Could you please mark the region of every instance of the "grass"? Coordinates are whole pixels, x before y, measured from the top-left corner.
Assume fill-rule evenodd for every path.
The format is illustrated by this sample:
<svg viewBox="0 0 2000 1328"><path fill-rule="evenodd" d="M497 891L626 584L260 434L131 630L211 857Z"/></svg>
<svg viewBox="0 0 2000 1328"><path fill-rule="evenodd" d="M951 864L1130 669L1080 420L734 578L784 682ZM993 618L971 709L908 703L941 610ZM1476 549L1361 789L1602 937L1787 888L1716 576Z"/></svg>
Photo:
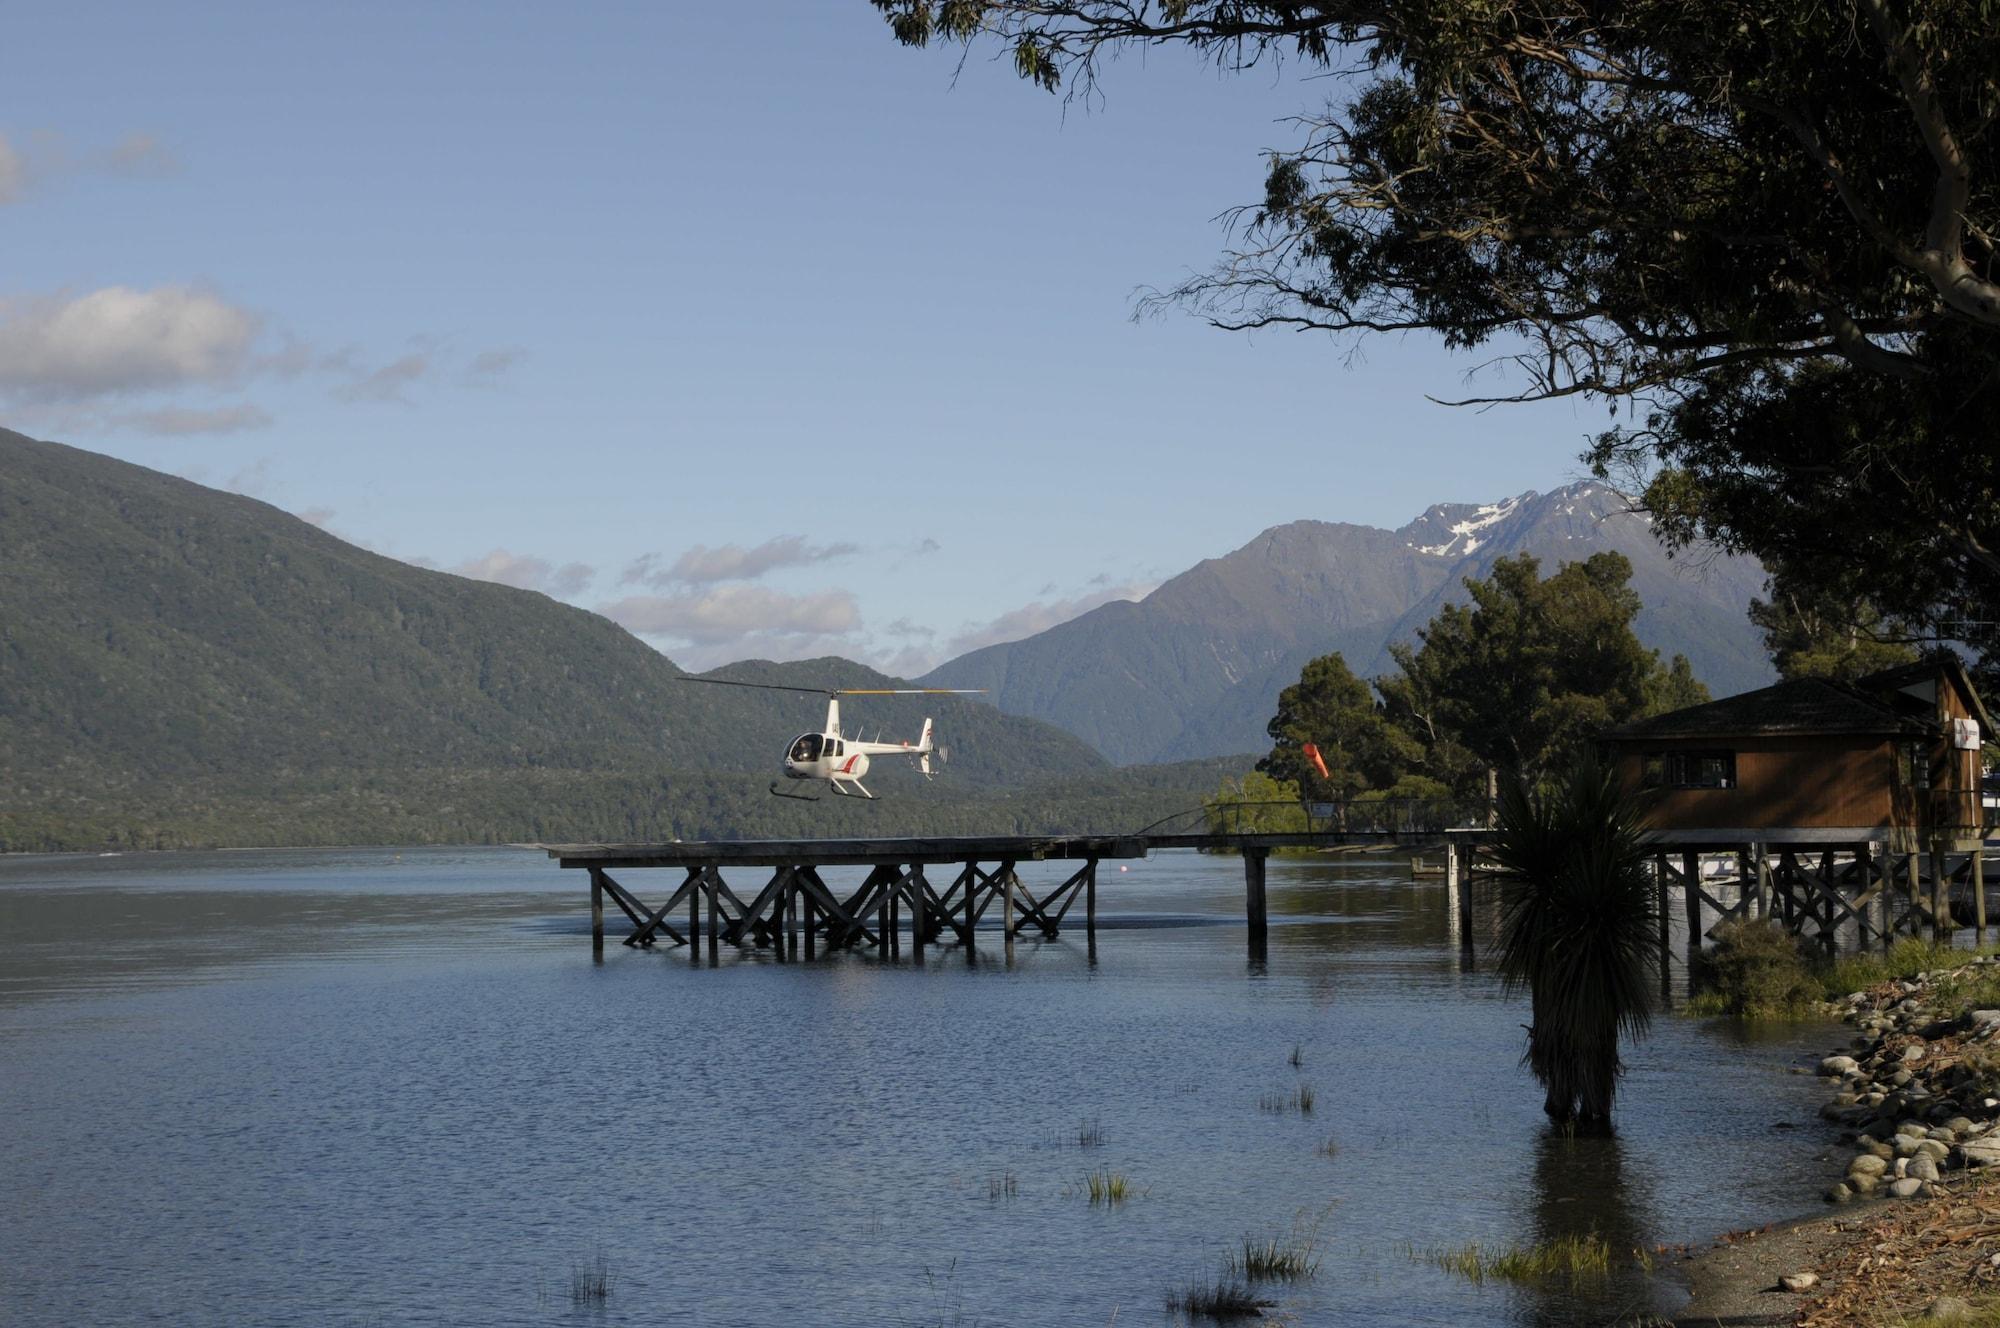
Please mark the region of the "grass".
<svg viewBox="0 0 2000 1328"><path fill-rule="evenodd" d="M1326 1158L1331 1159L1337 1156L1340 1150L1337 1140L1330 1136L1318 1144L1315 1149L1316 1155Z"/></svg>
<svg viewBox="0 0 2000 1328"><path fill-rule="evenodd" d="M1891 949L1854 952L1829 960L1812 955L1775 921L1738 919L1718 929L1715 944L1701 957L1701 989L1684 1005L1684 1013L1697 1017L1725 1016L1755 1020L1807 1018L1817 1014L1820 1001L1833 1000L1892 981L1913 979L1918 973L1946 974L1933 979L1933 1000L1945 1009L2000 1005L2000 974L1962 972L1972 961L1992 951L1961 949L1918 938L1901 938Z"/></svg>
<svg viewBox="0 0 2000 1328"><path fill-rule="evenodd" d="M989 1174L989 1201L1013 1200L1018 1194L1018 1180L1013 1171L1009 1170L1002 1173Z"/></svg>
<svg viewBox="0 0 2000 1328"><path fill-rule="evenodd" d="M1238 1246L1225 1254L1225 1270L1231 1276L1252 1281L1298 1281L1313 1277L1319 1268L1318 1239L1318 1221L1306 1223L1302 1215L1287 1235L1245 1236Z"/></svg>
<svg viewBox="0 0 2000 1328"><path fill-rule="evenodd" d="M1288 1058L1288 1062L1293 1068L1298 1069L1303 1067L1303 1050L1302 1043L1295 1043Z"/></svg>
<svg viewBox="0 0 2000 1328"><path fill-rule="evenodd" d="M1489 1251L1474 1242L1461 1246L1412 1252L1412 1257L1479 1285L1490 1279L1528 1285L1562 1281L1573 1285L1608 1274L1610 1270L1610 1248L1595 1232L1580 1236L1566 1236L1528 1246Z"/></svg>
<svg viewBox="0 0 2000 1328"><path fill-rule="evenodd" d="M1118 1206L1136 1193L1136 1189L1126 1175L1101 1167L1083 1177L1082 1186L1092 1206Z"/></svg>
<svg viewBox="0 0 2000 1328"><path fill-rule="evenodd" d="M1316 1099L1316 1091L1311 1084L1301 1083L1292 1089L1290 1093L1272 1092L1261 1095L1259 1101L1260 1110L1274 1114L1281 1114L1294 1111L1309 1115L1313 1112Z"/></svg>
<svg viewBox="0 0 2000 1328"><path fill-rule="evenodd" d="M1106 1137L1098 1117L1093 1116L1081 1119L1076 1136L1076 1146L1081 1149L1088 1149L1103 1146Z"/></svg>
<svg viewBox="0 0 2000 1328"><path fill-rule="evenodd" d="M1990 951L1960 949L1917 938L1906 938L1896 942L1888 952L1860 952L1842 956L1817 972L1826 999L1836 999L1887 981L1912 979L1917 973L1959 969Z"/></svg>
<svg viewBox="0 0 2000 1328"><path fill-rule="evenodd" d="M1226 1275L1211 1280L1196 1280L1181 1288L1168 1292L1165 1299L1167 1312L1191 1318L1204 1318L1224 1322L1256 1317L1274 1302L1258 1298L1248 1284L1237 1277Z"/></svg>
<svg viewBox="0 0 2000 1328"><path fill-rule="evenodd" d="M574 1305L601 1305L607 1301L611 1284L611 1275L607 1256L600 1250L589 1263L572 1263L570 1278L570 1299Z"/></svg>

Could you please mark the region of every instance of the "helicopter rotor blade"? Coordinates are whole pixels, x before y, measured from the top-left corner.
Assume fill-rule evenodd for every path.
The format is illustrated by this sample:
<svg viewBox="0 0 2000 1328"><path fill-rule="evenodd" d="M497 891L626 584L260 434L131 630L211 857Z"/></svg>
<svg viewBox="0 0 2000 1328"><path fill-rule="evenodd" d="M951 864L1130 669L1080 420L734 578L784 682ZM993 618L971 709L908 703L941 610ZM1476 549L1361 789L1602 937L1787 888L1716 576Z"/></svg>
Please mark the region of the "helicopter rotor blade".
<svg viewBox="0 0 2000 1328"><path fill-rule="evenodd" d="M775 690L831 696L841 694L831 689L790 685L770 684L682 675L678 681L764 690Z"/></svg>
<svg viewBox="0 0 2000 1328"><path fill-rule="evenodd" d="M910 688L905 689L832 689L830 694L847 695L956 695L985 694L987 689Z"/></svg>

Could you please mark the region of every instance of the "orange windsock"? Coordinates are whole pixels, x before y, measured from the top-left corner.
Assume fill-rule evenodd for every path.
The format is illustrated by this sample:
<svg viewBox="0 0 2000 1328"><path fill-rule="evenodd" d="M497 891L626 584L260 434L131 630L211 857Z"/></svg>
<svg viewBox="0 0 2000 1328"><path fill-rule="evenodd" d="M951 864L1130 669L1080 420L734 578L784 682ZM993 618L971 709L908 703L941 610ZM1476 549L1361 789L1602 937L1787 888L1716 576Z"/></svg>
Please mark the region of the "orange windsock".
<svg viewBox="0 0 2000 1328"><path fill-rule="evenodd" d="M1303 755L1323 780L1330 779L1330 774L1318 748L1314 743L1307 742L1302 745Z"/></svg>

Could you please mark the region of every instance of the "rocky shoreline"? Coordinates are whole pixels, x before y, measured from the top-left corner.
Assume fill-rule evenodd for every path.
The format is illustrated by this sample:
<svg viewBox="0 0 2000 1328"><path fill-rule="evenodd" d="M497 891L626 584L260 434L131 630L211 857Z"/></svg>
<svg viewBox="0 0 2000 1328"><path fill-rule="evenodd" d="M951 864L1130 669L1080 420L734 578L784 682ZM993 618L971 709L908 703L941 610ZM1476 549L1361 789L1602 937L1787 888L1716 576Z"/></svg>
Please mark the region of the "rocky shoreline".
<svg viewBox="0 0 2000 1328"><path fill-rule="evenodd" d="M1807 1325L1990 1322L1979 1310L2000 1287L2000 998L2000 955L1874 985L1827 1007L1857 1030L1850 1046L1823 1058L1817 1072L1839 1082L1821 1116L1843 1127L1842 1143L1850 1152L1843 1172L1825 1192L1836 1212L1727 1236L1679 1269L1693 1297L1673 1322L1683 1326L1750 1323Z"/></svg>
<svg viewBox="0 0 2000 1328"><path fill-rule="evenodd" d="M2000 1030L2000 1009L1944 1010L1937 999L1943 986L1957 992L1968 979L2000 975L2000 958L1986 956L1955 969L1933 971L1850 995L1840 1005L1843 1018L1858 1027L1851 1054L1832 1054L1820 1062L1819 1074L1840 1079L1840 1089L1820 1114L1850 1129L1857 1151L1826 1197L1839 1204L1878 1193L1903 1200L1935 1197L1945 1172L2000 1165L2000 1136L1994 1132L2000 1109L2000 1047L1990 1045Z"/></svg>

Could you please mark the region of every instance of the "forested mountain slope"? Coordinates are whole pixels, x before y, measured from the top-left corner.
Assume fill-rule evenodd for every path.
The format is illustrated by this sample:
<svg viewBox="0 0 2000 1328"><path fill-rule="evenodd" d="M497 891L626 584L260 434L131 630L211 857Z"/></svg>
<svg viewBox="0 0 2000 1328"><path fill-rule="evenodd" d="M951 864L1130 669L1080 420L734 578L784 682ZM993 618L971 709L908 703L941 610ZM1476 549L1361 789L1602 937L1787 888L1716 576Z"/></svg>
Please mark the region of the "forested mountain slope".
<svg viewBox="0 0 2000 1328"><path fill-rule="evenodd" d="M450 773L464 788L500 789L508 772L676 772L772 773L785 742L824 717L819 698L688 684L672 662L610 621L539 594L413 567L354 547L272 506L92 453L0 432L0 812L54 814L64 806L105 824L123 802L169 809L176 789L204 789L241 808L261 790L311 785L335 800L372 778L421 799L419 772ZM853 705L849 721L913 735L930 712L953 750L950 785L961 793L1014 787L1028 780L1104 773L1105 760L1068 733L960 697ZM817 685L886 686L896 681L841 659L733 666L724 675Z"/></svg>

